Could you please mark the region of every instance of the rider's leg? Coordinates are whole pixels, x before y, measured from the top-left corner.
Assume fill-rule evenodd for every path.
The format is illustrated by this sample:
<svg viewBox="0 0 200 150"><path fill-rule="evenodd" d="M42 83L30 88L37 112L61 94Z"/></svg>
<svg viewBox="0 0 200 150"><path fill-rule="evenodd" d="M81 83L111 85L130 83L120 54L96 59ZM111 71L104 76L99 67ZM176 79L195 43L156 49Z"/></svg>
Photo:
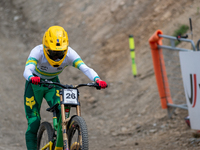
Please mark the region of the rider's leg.
<svg viewBox="0 0 200 150"><path fill-rule="evenodd" d="M39 89L42 88L37 85L34 85L30 83L26 82L25 88L24 99L24 104L25 112L28 123L28 127L25 135L26 139L26 143L27 147L28 150L36 150L37 148L37 133L40 123L41 118L40 117L40 109L43 97L43 90Z"/></svg>
<svg viewBox="0 0 200 150"><path fill-rule="evenodd" d="M60 103L60 96L59 91L61 88L57 86L55 87L54 87L50 89L46 89L45 92L44 97L46 100L49 106L51 107L57 103ZM60 82L58 78L59 77L56 77L54 78L50 81L56 82ZM58 120L59 120L60 112L61 112L60 109L60 104L58 108L59 109L59 113L57 115Z"/></svg>

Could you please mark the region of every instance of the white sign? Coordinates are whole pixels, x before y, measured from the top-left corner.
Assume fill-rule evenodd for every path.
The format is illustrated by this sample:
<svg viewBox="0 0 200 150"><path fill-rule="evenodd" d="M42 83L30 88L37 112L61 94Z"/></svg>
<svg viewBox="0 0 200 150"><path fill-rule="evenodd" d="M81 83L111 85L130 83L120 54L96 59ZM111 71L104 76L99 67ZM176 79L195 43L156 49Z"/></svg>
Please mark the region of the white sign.
<svg viewBox="0 0 200 150"><path fill-rule="evenodd" d="M64 100L64 104L78 104L78 94L76 93L78 93L77 90L78 89L64 89L63 100Z"/></svg>
<svg viewBox="0 0 200 150"><path fill-rule="evenodd" d="M190 118L190 122L191 128L196 130L200 130L200 52L198 51L193 51L189 52L179 52L180 61L182 74L183 82L185 93L186 100L187 102L188 110Z"/></svg>

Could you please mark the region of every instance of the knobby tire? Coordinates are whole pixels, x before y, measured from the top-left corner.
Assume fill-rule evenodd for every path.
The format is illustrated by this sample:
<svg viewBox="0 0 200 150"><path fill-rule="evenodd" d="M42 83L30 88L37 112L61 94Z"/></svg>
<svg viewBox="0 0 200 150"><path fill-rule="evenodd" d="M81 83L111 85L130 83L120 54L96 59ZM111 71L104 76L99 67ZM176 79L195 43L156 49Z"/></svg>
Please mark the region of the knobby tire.
<svg viewBox="0 0 200 150"><path fill-rule="evenodd" d="M78 116L74 116L76 117L73 117L71 121L69 126L68 127L68 132L67 132L69 143L69 149L71 150L87 150L89 149L88 134L87 126L85 121L82 117ZM74 138L76 133L77 134L79 135L78 137L80 138L75 139L76 142L74 142ZM75 145L77 146L74 146ZM73 149L72 148L73 146Z"/></svg>
<svg viewBox="0 0 200 150"><path fill-rule="evenodd" d="M53 130L51 124L48 122L42 122L40 125L38 132L37 139L37 150L39 150L44 146L50 141L53 141ZM47 135L47 137L44 137L46 131ZM45 143L41 143L43 139L44 141L45 139Z"/></svg>

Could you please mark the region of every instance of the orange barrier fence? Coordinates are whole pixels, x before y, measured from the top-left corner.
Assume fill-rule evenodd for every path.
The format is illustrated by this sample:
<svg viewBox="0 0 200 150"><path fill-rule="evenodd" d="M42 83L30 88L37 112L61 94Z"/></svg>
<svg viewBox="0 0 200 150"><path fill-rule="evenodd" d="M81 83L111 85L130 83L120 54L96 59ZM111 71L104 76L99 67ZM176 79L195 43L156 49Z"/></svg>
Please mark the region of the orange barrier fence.
<svg viewBox="0 0 200 150"><path fill-rule="evenodd" d="M161 30L157 30L150 38L149 40L149 44L151 48L152 57L153 61L155 75L158 89L161 103L162 108L165 109L169 106L167 106L168 103L173 104L172 97L171 99L170 89L169 87L167 75L165 67L164 59L162 51L162 49L160 49L159 50L158 45L162 45L162 38L158 36L160 35L158 34L163 34Z"/></svg>

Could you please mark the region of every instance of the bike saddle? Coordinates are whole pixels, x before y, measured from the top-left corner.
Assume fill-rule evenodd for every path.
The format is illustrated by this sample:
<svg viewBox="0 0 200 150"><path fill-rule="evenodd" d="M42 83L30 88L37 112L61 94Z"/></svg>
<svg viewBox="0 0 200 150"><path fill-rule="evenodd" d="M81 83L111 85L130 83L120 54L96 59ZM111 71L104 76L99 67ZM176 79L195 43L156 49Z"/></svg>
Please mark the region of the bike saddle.
<svg viewBox="0 0 200 150"><path fill-rule="evenodd" d="M53 110L58 110L59 103L57 103L51 107L46 109L46 111L53 112L55 111Z"/></svg>

